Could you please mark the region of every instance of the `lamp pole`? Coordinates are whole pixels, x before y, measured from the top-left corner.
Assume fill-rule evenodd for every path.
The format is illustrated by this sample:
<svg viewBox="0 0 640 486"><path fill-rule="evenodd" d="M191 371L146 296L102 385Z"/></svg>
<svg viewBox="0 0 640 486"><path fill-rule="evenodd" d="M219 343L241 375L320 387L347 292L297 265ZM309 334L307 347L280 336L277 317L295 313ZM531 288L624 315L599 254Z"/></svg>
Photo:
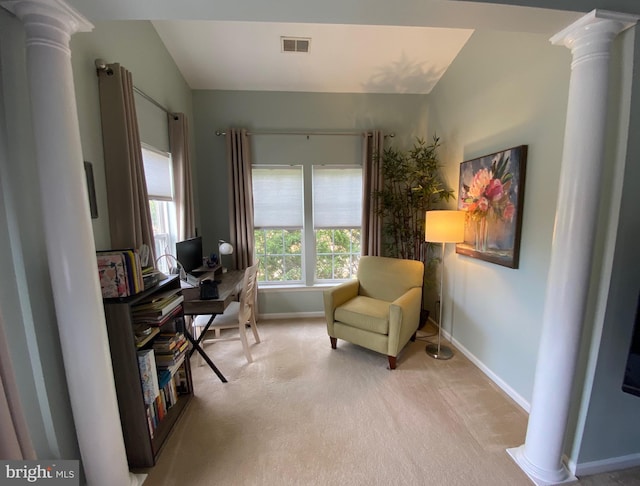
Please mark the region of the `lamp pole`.
<svg viewBox="0 0 640 486"><path fill-rule="evenodd" d="M446 360L452 358L453 354L452 350L446 346L441 346L442 319L443 311L443 298L444 266L444 262L445 242L442 242L442 260L440 280L440 303L439 308L438 331L438 337L437 346L434 342L427 345L425 350L428 355L436 359Z"/></svg>

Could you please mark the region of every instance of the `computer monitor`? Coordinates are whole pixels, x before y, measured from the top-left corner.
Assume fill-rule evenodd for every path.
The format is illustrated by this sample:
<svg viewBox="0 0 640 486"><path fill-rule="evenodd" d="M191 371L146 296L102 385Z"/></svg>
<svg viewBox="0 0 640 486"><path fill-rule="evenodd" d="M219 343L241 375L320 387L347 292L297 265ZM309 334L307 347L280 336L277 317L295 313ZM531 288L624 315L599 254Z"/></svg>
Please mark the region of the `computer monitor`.
<svg viewBox="0 0 640 486"><path fill-rule="evenodd" d="M622 388L623 391L640 397L640 297L639 295L636 308L635 321L631 344L627 358L627 362L625 372Z"/></svg>
<svg viewBox="0 0 640 486"><path fill-rule="evenodd" d="M194 270L202 268L203 260L202 237L199 236L182 241L176 243L176 257L186 273L193 275Z"/></svg>

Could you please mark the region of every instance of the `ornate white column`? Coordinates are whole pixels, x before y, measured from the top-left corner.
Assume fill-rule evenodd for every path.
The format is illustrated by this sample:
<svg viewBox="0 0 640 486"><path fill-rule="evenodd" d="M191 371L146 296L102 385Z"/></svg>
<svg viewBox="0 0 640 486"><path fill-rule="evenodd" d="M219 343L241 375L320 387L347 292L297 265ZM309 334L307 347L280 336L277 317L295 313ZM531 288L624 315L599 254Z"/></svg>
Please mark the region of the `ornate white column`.
<svg viewBox="0 0 640 486"><path fill-rule="evenodd" d="M28 80L39 177L47 252L63 358L76 431L88 484L104 486L141 484L142 477L129 474L118 411L101 295L96 271L95 248L90 218L69 47L70 35L78 31L90 31L94 26L61 0L0 0L1 5L16 15L25 24Z"/></svg>
<svg viewBox="0 0 640 486"><path fill-rule="evenodd" d="M603 162L608 86L610 47L613 40L620 32L635 24L637 17L605 11L594 10L550 39L552 43L570 48L573 56L569 92L562 164L541 337L529 420L525 445L507 451L536 485L558 484L575 480L562 461L567 423L588 290L599 200L600 178Z"/></svg>

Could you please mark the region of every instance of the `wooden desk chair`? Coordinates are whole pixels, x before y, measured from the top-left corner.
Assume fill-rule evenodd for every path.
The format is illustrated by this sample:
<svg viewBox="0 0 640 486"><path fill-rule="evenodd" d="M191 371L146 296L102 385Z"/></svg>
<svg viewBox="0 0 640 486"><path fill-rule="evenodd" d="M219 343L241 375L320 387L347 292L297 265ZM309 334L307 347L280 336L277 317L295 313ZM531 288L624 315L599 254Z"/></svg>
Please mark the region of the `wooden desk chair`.
<svg viewBox="0 0 640 486"><path fill-rule="evenodd" d="M202 341L202 345L214 342L240 340L247 360L250 364L253 360L250 351L247 336L247 327L251 328L256 344L261 341L258 333L255 313L257 294L257 284L258 262L245 270L242 288L240 295L240 300L231 302L222 314L217 314ZM194 320L193 325L198 331L205 327L212 315L198 315ZM230 329L238 329L238 335L226 336L220 331Z"/></svg>

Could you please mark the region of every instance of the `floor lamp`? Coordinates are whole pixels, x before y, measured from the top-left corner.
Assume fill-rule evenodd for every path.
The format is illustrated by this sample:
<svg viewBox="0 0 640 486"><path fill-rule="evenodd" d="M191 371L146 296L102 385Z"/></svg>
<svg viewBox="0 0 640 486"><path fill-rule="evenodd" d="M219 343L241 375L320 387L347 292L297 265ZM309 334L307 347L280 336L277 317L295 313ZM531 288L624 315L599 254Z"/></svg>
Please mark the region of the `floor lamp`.
<svg viewBox="0 0 640 486"><path fill-rule="evenodd" d="M453 210L435 210L426 212L425 229L425 241L433 243L442 243L442 267L440 273L440 298L438 328L438 339L437 344L433 343L429 343L426 347L426 353L433 358L444 360L449 359L453 356L453 352L449 347L441 345L442 320L443 310L444 253L446 243L456 243L464 241L464 232L465 212Z"/></svg>

